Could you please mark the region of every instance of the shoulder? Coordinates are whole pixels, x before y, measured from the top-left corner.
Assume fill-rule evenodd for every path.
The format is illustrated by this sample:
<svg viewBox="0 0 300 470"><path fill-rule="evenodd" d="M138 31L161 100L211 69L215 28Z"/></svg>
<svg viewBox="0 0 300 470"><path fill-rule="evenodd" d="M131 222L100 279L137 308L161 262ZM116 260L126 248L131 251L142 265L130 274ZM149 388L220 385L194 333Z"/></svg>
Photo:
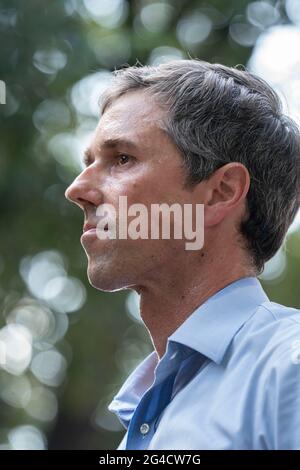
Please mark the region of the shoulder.
<svg viewBox="0 0 300 470"><path fill-rule="evenodd" d="M245 330L242 344L244 352L248 353L253 363L253 375L256 379L255 403L260 407L254 411L260 414L263 418L269 448L276 449L291 449L300 448L300 310L268 301L260 305L255 313L244 326Z"/></svg>
<svg viewBox="0 0 300 470"><path fill-rule="evenodd" d="M281 356L284 352L287 354L295 350L299 346L300 350L300 310L282 305L271 301L266 301L259 305L250 317L245 323L236 338L242 343L245 343L246 347L250 345L255 348L252 351L258 355L262 353L266 354L267 352L275 358L276 355Z"/></svg>
<svg viewBox="0 0 300 470"><path fill-rule="evenodd" d="M269 374L276 370L277 374L284 373L299 374L300 370L300 310L282 305L271 301L266 301L260 305L249 319L245 323L236 338L237 351L241 354L247 353L248 359L254 361L255 366L261 368L262 374ZM294 370L297 365L297 372Z"/></svg>
<svg viewBox="0 0 300 470"><path fill-rule="evenodd" d="M281 379L287 380L288 375L300 382L300 310L269 301L262 304L258 309L255 316L261 316L264 320L260 325L259 318L257 324L256 334L258 338L263 337L265 342L262 344L261 353L265 358L266 373L270 376L273 374L278 383ZM285 382L284 386L288 386L288 382Z"/></svg>
<svg viewBox="0 0 300 470"><path fill-rule="evenodd" d="M279 366L285 364L284 358L286 358L286 365L296 364L300 364L300 310L269 301L261 305L257 311L257 315L261 315L264 310L266 318L269 315L269 321L262 329L261 334L266 333L267 344L274 363L280 362Z"/></svg>
<svg viewBox="0 0 300 470"><path fill-rule="evenodd" d="M248 371L247 375L253 379L257 386L257 392L261 388L276 400L281 400L281 393L285 393L290 388L294 389L289 394L298 393L300 400L300 310L269 301L265 301L257 308L236 335L232 344L229 361L231 368L239 367L242 362ZM299 403L299 415L300 413L300 402Z"/></svg>

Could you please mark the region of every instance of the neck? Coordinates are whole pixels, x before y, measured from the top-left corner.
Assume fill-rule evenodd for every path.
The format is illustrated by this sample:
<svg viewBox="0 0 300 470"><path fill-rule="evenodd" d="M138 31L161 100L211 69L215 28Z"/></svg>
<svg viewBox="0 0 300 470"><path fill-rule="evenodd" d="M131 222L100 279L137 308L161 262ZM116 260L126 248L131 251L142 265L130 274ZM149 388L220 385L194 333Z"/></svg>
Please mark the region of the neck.
<svg viewBox="0 0 300 470"><path fill-rule="evenodd" d="M168 337L186 320L195 309L203 304L207 299L220 290L235 281L244 277L256 275L252 268L244 268L238 263L232 264L232 262L224 264L224 259L220 256L217 263L213 263L208 258L205 263L201 263L200 268L192 268L190 263L184 270L182 265L178 263L174 266L175 270L170 270L170 265L167 273L163 268L156 278L135 289L140 295L140 309L141 317L145 325L148 330L154 346L159 358L163 356L166 350ZM178 265L180 265L180 273L178 273Z"/></svg>

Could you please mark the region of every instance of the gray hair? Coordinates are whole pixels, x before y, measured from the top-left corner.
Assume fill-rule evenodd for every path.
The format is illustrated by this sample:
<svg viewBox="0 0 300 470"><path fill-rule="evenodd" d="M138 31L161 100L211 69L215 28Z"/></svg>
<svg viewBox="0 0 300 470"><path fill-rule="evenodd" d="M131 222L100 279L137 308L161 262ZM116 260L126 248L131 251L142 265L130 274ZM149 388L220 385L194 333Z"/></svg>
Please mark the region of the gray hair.
<svg viewBox="0 0 300 470"><path fill-rule="evenodd" d="M160 106L167 109L163 127L176 145L183 157L183 164L187 171L187 184L192 186L210 177L212 173L225 164L234 161L242 163L249 171L251 183L247 198L247 218L240 222L240 231L246 243L252 261L258 272L262 271L265 262L271 258L279 249L299 207L300 132L294 121L282 113L281 100L264 80L245 70L240 70L219 64L212 64L196 59L189 60L176 60L157 66L143 66L137 65L115 70L112 84L101 97L101 113L116 99L129 91L144 90L154 98Z"/></svg>

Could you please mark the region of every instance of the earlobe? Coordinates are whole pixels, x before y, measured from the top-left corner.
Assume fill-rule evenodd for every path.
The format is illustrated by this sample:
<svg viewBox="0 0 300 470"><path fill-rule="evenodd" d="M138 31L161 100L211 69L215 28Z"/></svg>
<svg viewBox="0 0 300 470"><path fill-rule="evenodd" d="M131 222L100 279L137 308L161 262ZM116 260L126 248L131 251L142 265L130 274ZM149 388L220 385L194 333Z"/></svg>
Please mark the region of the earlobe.
<svg viewBox="0 0 300 470"><path fill-rule="evenodd" d="M218 224L222 221L226 214L226 212L220 206L217 202L216 204L212 204L210 205L208 204L204 206L204 226L207 227L212 227Z"/></svg>

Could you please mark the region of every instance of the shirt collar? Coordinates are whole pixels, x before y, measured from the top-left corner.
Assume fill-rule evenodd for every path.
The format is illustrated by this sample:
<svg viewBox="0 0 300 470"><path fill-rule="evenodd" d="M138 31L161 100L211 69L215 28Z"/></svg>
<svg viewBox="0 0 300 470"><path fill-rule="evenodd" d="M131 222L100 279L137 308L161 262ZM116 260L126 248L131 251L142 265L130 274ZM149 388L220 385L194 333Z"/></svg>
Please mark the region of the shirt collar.
<svg viewBox="0 0 300 470"><path fill-rule="evenodd" d="M160 368L159 373L168 368L168 362L174 351L179 350L188 354L190 350L199 352L216 363L220 364L234 336L255 311L260 304L269 300L256 277L244 277L226 286L214 294L192 313L175 331L168 339L166 351L163 357L159 360L156 350L149 354L136 368L129 376L117 394L109 405L108 410L117 414L123 425L127 428L134 411L144 393L153 384L156 371Z"/></svg>
<svg viewBox="0 0 300 470"><path fill-rule="evenodd" d="M237 332L254 312L261 303L269 300L260 283L256 277L244 277L228 285L217 292L213 295L190 315L168 339L168 341L173 341L189 347L203 354L218 364L221 362L231 341Z"/></svg>

